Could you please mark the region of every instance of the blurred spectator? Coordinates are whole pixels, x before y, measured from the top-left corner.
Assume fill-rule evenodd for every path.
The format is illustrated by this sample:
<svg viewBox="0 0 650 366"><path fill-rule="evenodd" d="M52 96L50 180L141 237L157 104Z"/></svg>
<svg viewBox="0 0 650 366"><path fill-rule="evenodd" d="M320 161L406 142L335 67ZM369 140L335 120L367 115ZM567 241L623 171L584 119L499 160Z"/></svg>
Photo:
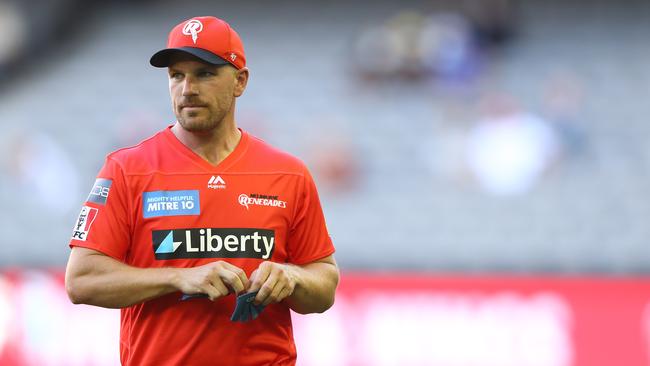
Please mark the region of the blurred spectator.
<svg viewBox="0 0 650 366"><path fill-rule="evenodd" d="M398 44L392 44L393 48L391 51L399 57L399 65L396 71L401 76L408 79L417 79L421 77L426 70L422 67L422 63L423 51L420 36L425 19L425 15L419 12L406 10L399 13L388 20L386 26L396 39L400 39Z"/></svg>
<svg viewBox="0 0 650 366"><path fill-rule="evenodd" d="M421 50L421 63L424 70L440 81L457 82L467 81L477 74L479 61L478 51L474 46L474 42L472 38L471 26L464 17L453 13L441 13L428 16L419 34L419 43Z"/></svg>
<svg viewBox="0 0 650 366"><path fill-rule="evenodd" d="M384 25L371 27L363 31L355 46L355 58L363 76L369 79L381 79L398 77L411 80L433 77L444 79L457 79L470 76L476 68L476 51L473 47L471 27L462 16L454 13L442 13L429 15L414 11L403 11L390 18Z"/></svg>
<svg viewBox="0 0 650 366"><path fill-rule="evenodd" d="M388 27L384 25L379 25L366 28L361 33L355 44L354 53L355 61L361 76L368 80L375 80L384 78L398 73L402 65L402 55L405 51L403 49L405 45L400 37L400 35L394 32Z"/></svg>
<svg viewBox="0 0 650 366"><path fill-rule="evenodd" d="M370 80L379 80L401 78L408 80L433 79L437 81L458 83L471 81L480 71L481 51L478 46L490 47L500 45L508 39L512 29L512 8L509 0L494 0L492 1L472 1L452 4L443 11L428 13L410 10L404 10L398 13L381 25L369 27L362 31L355 44L354 54L361 76Z"/></svg>
<svg viewBox="0 0 650 366"><path fill-rule="evenodd" d="M554 130L549 123L538 116L520 109L509 95L493 95L484 100L484 115L476 124L469 133L467 144L467 161L468 167L482 189L489 193L502 196L523 194L528 192L555 161L558 156L559 142Z"/></svg>

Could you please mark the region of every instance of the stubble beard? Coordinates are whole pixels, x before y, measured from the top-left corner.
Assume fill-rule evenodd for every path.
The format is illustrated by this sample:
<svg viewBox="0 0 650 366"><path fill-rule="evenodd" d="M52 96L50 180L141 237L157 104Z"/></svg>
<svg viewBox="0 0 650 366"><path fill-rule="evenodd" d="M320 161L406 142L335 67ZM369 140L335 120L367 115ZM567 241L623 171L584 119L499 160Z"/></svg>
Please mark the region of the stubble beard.
<svg viewBox="0 0 650 366"><path fill-rule="evenodd" d="M196 115L183 116L182 112L177 115L177 119L179 123L183 129L189 132L198 133L203 133L213 131L219 127L222 123L227 113L225 111L216 115L210 111L205 117L201 118L198 114Z"/></svg>

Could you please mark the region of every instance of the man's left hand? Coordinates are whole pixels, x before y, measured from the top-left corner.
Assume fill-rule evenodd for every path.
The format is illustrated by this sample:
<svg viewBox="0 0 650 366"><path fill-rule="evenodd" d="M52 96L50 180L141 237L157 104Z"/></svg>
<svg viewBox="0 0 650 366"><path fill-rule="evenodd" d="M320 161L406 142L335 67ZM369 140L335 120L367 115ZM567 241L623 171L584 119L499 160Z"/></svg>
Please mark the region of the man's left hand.
<svg viewBox="0 0 650 366"><path fill-rule="evenodd" d="M259 267L251 274L251 285L247 292L259 291L256 296L254 302L257 305L262 304L266 306L271 303L277 303L292 295L296 286L297 276L291 265L266 261L261 263Z"/></svg>

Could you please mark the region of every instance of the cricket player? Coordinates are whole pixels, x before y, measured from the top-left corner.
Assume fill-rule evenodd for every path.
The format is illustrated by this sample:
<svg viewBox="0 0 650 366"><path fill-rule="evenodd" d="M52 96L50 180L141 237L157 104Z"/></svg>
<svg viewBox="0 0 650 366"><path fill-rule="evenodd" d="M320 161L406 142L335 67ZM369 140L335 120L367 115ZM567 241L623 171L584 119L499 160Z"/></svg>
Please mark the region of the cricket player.
<svg viewBox="0 0 650 366"><path fill-rule="evenodd" d="M339 275L315 184L305 165L298 159L271 146L237 127L235 120L236 99L244 93L249 77L242 40L227 22L214 17L196 17L179 23L169 34L167 48L152 55L150 62L153 66L167 69L172 107L177 120L171 125L137 145L119 150L108 155L73 229L65 281L67 293L73 303L121 309L120 355L122 365L295 365L296 349L293 339L290 309L302 314L323 312L332 306ZM249 294L255 315L241 321L231 321L244 316L234 312L241 294Z"/></svg>

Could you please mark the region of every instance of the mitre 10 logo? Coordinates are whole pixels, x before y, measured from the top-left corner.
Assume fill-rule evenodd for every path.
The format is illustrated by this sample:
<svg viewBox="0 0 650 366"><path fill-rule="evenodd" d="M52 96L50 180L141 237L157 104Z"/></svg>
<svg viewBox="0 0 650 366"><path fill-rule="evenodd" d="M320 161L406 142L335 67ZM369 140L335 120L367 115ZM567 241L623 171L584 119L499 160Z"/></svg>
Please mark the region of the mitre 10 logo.
<svg viewBox="0 0 650 366"><path fill-rule="evenodd" d="M246 258L269 259L272 255L275 244L275 235L273 230L250 228L190 228L188 229L179 229L157 230L152 231L153 250L156 260L199 258Z"/></svg>

